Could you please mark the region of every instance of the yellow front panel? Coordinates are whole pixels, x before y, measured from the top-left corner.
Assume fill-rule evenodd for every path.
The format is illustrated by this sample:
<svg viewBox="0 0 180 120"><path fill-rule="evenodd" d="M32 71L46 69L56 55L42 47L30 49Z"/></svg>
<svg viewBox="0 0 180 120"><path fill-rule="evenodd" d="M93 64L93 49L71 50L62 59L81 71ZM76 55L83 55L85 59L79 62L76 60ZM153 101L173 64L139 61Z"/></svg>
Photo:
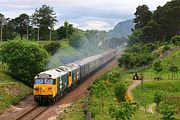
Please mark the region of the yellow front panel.
<svg viewBox="0 0 180 120"><path fill-rule="evenodd" d="M42 84L35 84L34 87L34 95L53 95L53 97L55 97L57 93L57 89L56 85Z"/></svg>

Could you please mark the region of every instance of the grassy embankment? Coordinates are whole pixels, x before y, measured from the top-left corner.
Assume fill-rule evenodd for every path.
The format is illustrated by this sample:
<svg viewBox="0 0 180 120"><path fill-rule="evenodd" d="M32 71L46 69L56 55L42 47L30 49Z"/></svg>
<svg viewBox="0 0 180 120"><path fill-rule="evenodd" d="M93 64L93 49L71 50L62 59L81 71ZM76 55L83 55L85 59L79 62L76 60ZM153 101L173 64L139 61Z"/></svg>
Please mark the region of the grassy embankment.
<svg viewBox="0 0 180 120"><path fill-rule="evenodd" d="M120 82L122 79L126 81L127 85L131 84L132 82L132 77L135 71L139 71L143 72L145 82L143 86L139 86L133 90L133 95L136 101L136 102L140 104L140 108L136 111L135 115L133 115L131 119L134 120L149 120L160 119L160 117L155 114L150 113L146 112L142 109L142 104L146 104L147 106L152 103L153 103L153 99L155 91L160 90L164 91L170 95L168 96L180 96L180 80L170 80L170 74L167 70L167 64L174 62L173 63L180 67L180 50L178 50L169 55L163 59L164 68L163 75L163 79L165 80L159 81L154 81L153 79L155 75L151 66L147 68L138 70L133 70L123 73L121 69L118 67L113 68L112 70L104 74L101 78L101 80L104 80L106 85L106 90L104 91L100 91L102 97L104 101L104 106L102 109L101 104L101 100L99 96L93 95L88 98L83 99L76 102L64 112L60 114L58 120L64 119L69 120L81 120L85 119L86 108L88 104L88 109L91 111L94 116L94 120L112 120L112 119L109 114L109 105L117 103L114 94L114 85L113 83L109 81L112 77L117 77L117 78ZM172 101L168 101L169 104L178 105L180 104L179 100L175 99ZM119 76L113 76L118 73L122 74ZM178 73L179 78L180 77L180 73Z"/></svg>
<svg viewBox="0 0 180 120"><path fill-rule="evenodd" d="M136 100L137 101L141 104L142 104L147 107L151 104L153 103L154 97L155 92L160 91L164 91L169 98L170 99L165 100L167 104L174 105L178 108L180 108L180 72L179 72L175 75L177 76L176 79L172 80L171 77L171 73L168 72L168 65L171 63L173 63L180 68L180 50L179 50L177 51L176 51L164 58L162 62L164 65L164 69L162 75L162 76L164 80L156 81L155 81L151 79L152 77L150 76L155 76L155 74L153 71L152 67L143 72L145 76L148 76L147 81L150 81L146 83L142 86L139 86L133 90L133 94ZM178 113L180 112L179 110Z"/></svg>
<svg viewBox="0 0 180 120"><path fill-rule="evenodd" d="M26 86L17 80L16 80L8 75L6 72L8 68L7 69L7 65L3 64L0 61L0 113L4 110L12 105L16 104L17 103L22 99L32 93L32 89ZM68 42L69 41L63 41L61 42L60 43L60 47L61 45L60 52L61 50L63 54L64 52L62 51L67 51L65 52L72 55L76 53L77 51L71 47L70 46ZM39 44L43 46L49 43L49 41L40 41ZM1 44L0 42L0 47L3 43L4 45L6 42L2 42Z"/></svg>

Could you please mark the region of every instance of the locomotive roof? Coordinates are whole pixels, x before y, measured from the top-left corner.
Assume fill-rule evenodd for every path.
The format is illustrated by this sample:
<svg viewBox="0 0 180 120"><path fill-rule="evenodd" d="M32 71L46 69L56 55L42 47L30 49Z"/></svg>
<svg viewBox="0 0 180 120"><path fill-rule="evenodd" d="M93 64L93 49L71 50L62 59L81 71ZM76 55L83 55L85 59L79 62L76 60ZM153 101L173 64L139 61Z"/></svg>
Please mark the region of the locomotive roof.
<svg viewBox="0 0 180 120"><path fill-rule="evenodd" d="M55 79L67 73L68 73L68 71L67 67L63 66L59 66L59 67L52 69L50 69L46 71L44 71L35 76L35 79L40 78L48 78Z"/></svg>

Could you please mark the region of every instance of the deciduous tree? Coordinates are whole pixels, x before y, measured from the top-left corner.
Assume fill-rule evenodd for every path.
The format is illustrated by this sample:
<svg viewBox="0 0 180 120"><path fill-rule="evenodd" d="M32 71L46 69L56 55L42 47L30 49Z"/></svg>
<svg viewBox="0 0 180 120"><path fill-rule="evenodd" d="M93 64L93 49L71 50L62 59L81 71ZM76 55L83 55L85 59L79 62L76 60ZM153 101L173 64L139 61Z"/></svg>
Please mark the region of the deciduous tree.
<svg viewBox="0 0 180 120"><path fill-rule="evenodd" d="M33 82L33 79L38 72L42 71L45 67L48 55L46 51L38 46L36 44L25 41L11 41L2 45L0 52L2 56L2 62L7 63L9 67L9 73L18 80L20 80L26 84L30 86Z"/></svg>

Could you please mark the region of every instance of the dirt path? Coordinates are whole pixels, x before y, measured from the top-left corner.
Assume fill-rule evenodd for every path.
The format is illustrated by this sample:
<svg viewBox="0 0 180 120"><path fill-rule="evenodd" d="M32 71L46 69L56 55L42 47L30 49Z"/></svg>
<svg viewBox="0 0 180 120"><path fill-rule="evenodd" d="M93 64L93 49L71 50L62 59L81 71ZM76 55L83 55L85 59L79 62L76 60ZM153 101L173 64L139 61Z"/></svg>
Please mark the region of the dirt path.
<svg viewBox="0 0 180 120"><path fill-rule="evenodd" d="M133 100L132 91L135 87L141 84L141 80L133 80L133 82L128 88L128 94L131 100Z"/></svg>
<svg viewBox="0 0 180 120"><path fill-rule="evenodd" d="M157 105L154 103L152 103L152 105L151 103L147 109L147 112L154 114L153 107Z"/></svg>

